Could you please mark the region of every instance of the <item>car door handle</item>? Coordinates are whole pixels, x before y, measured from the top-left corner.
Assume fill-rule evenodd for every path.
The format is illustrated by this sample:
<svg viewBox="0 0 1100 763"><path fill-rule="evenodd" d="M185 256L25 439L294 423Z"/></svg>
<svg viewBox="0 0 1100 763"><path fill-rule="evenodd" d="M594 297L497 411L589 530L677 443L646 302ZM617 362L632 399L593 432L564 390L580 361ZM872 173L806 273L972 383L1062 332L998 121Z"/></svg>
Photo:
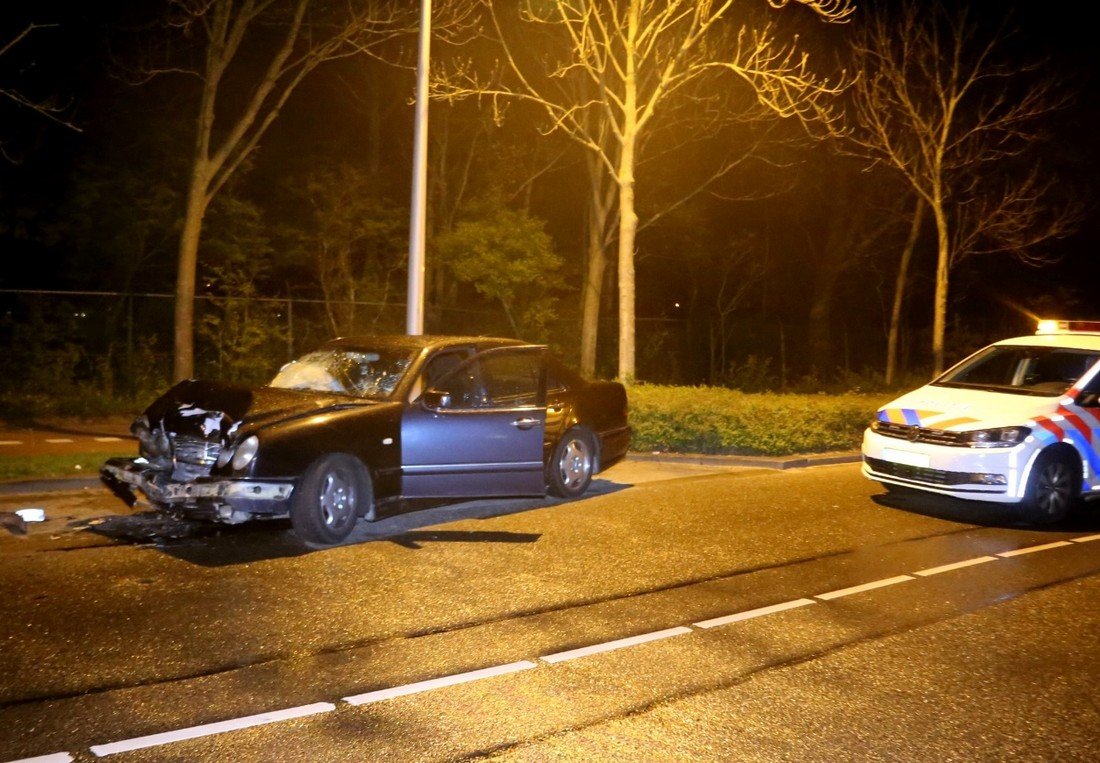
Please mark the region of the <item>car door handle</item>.
<svg viewBox="0 0 1100 763"><path fill-rule="evenodd" d="M538 419L527 417L523 417L513 421L512 425L522 430L526 430L530 429L538 424Z"/></svg>

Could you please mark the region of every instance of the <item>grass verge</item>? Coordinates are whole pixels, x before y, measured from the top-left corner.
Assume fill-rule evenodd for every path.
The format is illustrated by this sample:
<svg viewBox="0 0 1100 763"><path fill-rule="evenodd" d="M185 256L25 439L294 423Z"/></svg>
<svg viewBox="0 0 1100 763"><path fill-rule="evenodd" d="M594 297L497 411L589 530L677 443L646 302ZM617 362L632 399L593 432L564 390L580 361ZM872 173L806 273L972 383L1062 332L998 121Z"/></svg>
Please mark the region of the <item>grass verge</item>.
<svg viewBox="0 0 1100 763"><path fill-rule="evenodd" d="M895 395L889 393L876 395L853 393L836 395L814 394L746 393L721 387L681 387L639 384L628 389L630 423L633 430L633 451L782 456L858 449L865 428L877 409Z"/></svg>
<svg viewBox="0 0 1100 763"><path fill-rule="evenodd" d="M122 452L115 454L95 452L57 455L19 456L0 456L0 481L63 477L97 477L101 466L106 460L114 455L126 456L134 454Z"/></svg>

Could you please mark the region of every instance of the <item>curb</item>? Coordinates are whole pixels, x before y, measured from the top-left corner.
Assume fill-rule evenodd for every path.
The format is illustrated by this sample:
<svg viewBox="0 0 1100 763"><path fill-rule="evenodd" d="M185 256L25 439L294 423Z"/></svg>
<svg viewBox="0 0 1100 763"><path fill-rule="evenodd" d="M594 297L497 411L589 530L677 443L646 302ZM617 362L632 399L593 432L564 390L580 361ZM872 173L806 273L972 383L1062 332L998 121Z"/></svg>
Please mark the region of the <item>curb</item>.
<svg viewBox="0 0 1100 763"><path fill-rule="evenodd" d="M633 461L644 461L669 464L694 464L712 466L751 467L781 470L814 466L859 462L862 455L858 452L848 452L794 455L782 457L745 455L689 454L654 452L629 452L625 459Z"/></svg>

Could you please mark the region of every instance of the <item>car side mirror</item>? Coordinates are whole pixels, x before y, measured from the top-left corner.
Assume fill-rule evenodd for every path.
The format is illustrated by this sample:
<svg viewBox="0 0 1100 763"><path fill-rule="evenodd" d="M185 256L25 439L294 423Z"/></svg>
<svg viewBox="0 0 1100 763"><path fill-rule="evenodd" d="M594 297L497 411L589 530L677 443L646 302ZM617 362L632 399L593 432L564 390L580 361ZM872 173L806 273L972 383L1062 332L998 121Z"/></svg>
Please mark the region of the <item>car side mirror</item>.
<svg viewBox="0 0 1100 763"><path fill-rule="evenodd" d="M448 391L432 388L424 392L421 399L424 406L430 409L445 409L450 407L452 403L451 395Z"/></svg>

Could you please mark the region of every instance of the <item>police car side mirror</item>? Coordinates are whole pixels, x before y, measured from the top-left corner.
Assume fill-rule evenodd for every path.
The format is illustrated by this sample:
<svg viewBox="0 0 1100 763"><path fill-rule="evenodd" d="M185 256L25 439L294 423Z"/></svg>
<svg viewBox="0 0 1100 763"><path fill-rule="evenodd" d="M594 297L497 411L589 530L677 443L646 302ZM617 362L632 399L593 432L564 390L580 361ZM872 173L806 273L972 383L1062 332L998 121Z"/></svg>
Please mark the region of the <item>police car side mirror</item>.
<svg viewBox="0 0 1100 763"><path fill-rule="evenodd" d="M1100 392L1084 392L1079 395L1076 402L1078 406L1082 407L1095 408L1100 407Z"/></svg>

